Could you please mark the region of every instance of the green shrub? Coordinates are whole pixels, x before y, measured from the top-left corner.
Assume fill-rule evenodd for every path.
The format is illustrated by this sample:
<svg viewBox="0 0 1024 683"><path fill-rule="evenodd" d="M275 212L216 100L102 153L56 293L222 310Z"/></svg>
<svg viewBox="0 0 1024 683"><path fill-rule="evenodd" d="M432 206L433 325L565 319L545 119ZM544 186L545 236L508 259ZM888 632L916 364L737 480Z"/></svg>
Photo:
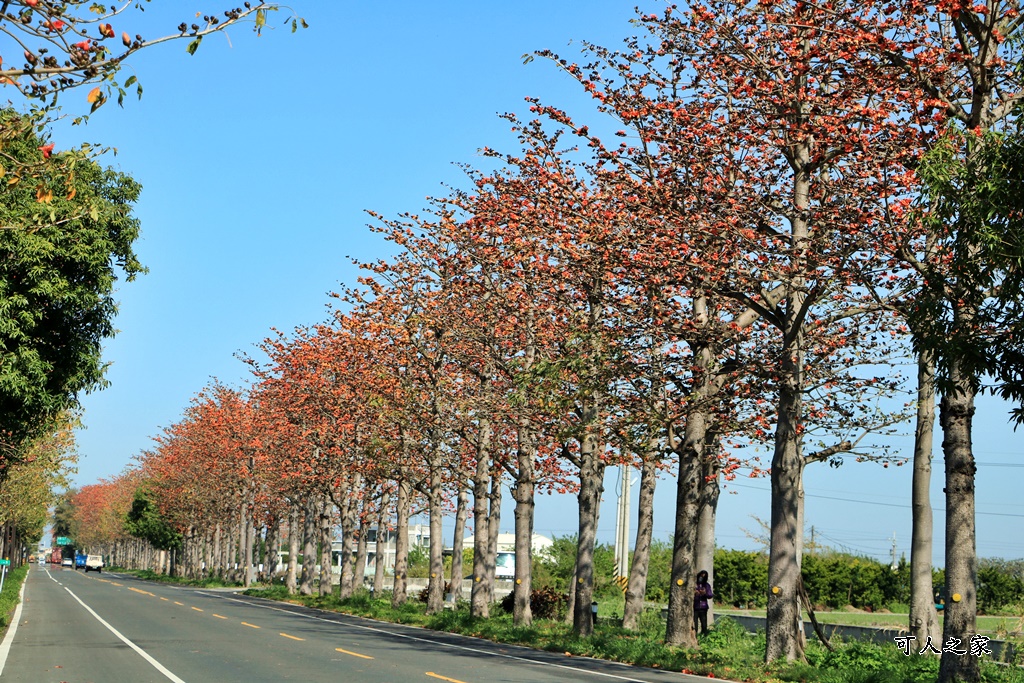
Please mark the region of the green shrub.
<svg viewBox="0 0 1024 683"><path fill-rule="evenodd" d="M716 549L714 559L714 583L713 588L716 600L721 604L727 604L741 608L765 607L767 598L768 574L768 563L766 554L746 551Z"/></svg>

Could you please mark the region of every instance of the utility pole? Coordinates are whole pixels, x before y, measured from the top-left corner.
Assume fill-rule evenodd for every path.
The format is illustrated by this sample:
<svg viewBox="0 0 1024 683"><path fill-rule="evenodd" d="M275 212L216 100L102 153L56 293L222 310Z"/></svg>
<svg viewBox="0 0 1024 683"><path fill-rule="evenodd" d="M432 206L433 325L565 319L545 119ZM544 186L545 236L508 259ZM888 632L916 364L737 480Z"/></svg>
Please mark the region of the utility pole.
<svg viewBox="0 0 1024 683"><path fill-rule="evenodd" d="M628 465L620 465L620 481L617 514L615 544L615 568L616 576L629 577L629 536L630 514L630 469Z"/></svg>
<svg viewBox="0 0 1024 683"><path fill-rule="evenodd" d="M897 571L899 566L897 560L897 543L895 530L892 538L891 559L891 563L890 567L893 572Z"/></svg>

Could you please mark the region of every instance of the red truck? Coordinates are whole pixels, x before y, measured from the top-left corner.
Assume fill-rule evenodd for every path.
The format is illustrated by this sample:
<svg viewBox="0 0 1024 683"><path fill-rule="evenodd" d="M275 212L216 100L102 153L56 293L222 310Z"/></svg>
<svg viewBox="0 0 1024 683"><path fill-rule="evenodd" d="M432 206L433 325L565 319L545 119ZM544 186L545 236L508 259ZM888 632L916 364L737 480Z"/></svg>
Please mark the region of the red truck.
<svg viewBox="0 0 1024 683"><path fill-rule="evenodd" d="M62 562L62 552L59 548L52 551L50 559L50 563L60 565Z"/></svg>

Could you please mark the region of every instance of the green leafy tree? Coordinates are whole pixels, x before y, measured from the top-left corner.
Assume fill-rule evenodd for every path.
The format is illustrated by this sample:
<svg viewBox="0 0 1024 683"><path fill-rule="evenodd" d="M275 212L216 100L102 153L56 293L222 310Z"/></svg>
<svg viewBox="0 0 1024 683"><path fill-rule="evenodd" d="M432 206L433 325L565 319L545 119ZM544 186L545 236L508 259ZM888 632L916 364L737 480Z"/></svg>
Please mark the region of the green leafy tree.
<svg viewBox="0 0 1024 683"><path fill-rule="evenodd" d="M571 584L575 566L578 543L575 535L554 537L552 545L545 549L543 554L536 556L534 563L534 584L539 588L552 588L567 593ZM614 581L614 548L607 544L596 544L594 551L594 595L600 598L609 596L617 592L621 594L621 590Z"/></svg>
<svg viewBox="0 0 1024 683"><path fill-rule="evenodd" d="M139 235L139 222L130 212L142 189L131 177L78 158L67 175L55 165L52 173L43 168L32 187L26 183L0 184L0 402L0 482L8 461L16 459L22 444L40 434L59 414L76 407L79 394L103 386L102 341L114 335L113 319L117 308L112 293L119 276L131 280L143 270L132 247ZM2 147L4 156L29 161L42 161L46 156L60 157L15 112L0 111L0 126L18 127L21 133Z"/></svg>
<svg viewBox="0 0 1024 683"><path fill-rule="evenodd" d="M147 541L155 548L161 550L176 550L182 548L182 535L162 514L152 498L152 494L144 487L136 491L132 504L126 518L126 529L133 536Z"/></svg>
<svg viewBox="0 0 1024 683"><path fill-rule="evenodd" d="M70 489L58 501L54 507L52 515L52 529L54 537L73 537L73 529L75 514L75 508L71 501L75 493L75 489Z"/></svg>

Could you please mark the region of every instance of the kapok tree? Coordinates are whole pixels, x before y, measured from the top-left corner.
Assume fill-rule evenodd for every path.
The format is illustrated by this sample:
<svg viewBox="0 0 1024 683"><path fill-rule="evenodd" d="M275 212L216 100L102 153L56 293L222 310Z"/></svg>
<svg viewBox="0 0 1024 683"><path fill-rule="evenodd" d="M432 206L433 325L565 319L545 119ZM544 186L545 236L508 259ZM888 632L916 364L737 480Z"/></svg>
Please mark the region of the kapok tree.
<svg viewBox="0 0 1024 683"><path fill-rule="evenodd" d="M672 386L685 394L684 432L676 437L669 419L665 442L680 452L676 528L667 642L696 646L691 627L691 591L698 519L713 498L713 488L706 487L707 465L718 459L717 435L737 428L726 405L740 395L738 377L752 372L753 365L747 368L743 343L752 331L763 337L763 312L779 306L787 287L772 282L757 291L758 302L735 296L738 277L750 276L749 254L758 234L753 230L734 237L737 227L749 219L742 199L749 182L749 139L724 133L722 123L730 118L717 99L703 97L693 81L694 74L682 57L697 51L649 18L655 43L648 47L633 39L621 54L591 47L599 61L583 67L559 61L599 102L601 108L635 131L636 142L625 142L617 149L606 150L593 136L588 137L603 167L634 179L634 193L642 197L630 207L630 221L641 226L632 232L640 276L637 301L646 303L656 320L640 338L658 338L665 352L660 363L681 363L685 371L666 366L660 387ZM672 347L688 349L692 361L673 357ZM565 123L565 116L548 107L545 113ZM680 310L680 300L693 304L690 309ZM773 422L759 415L766 429ZM825 458L829 448L816 454Z"/></svg>
<svg viewBox="0 0 1024 683"><path fill-rule="evenodd" d="M900 196L909 181L899 165L911 132L899 121L900 102L875 98L881 73L863 64L861 36L848 16L867 11L861 5L824 8L781 1L761 3L755 8L717 2L677 18L672 10L643 22L662 41L654 50L675 57L677 69L692 74L682 94L700 98L707 118L689 120L694 127L714 125L717 138L731 141L726 174L708 172L719 164L704 169L708 190L727 201L712 224L725 252L730 284L716 286L718 292L757 312L775 338L771 381L778 397L772 465L772 527L766 659L800 658L799 612L800 521L808 354L846 337L846 317L872 304L852 298L850 285L858 283L862 273L876 271L864 259L874 253L872 240L885 238L876 229L887 226L884 199Z"/></svg>
<svg viewBox="0 0 1024 683"><path fill-rule="evenodd" d="M564 420L564 405L554 398L552 383L545 381L543 368L559 356L558 345L565 336L564 316L552 277L550 246L551 226L535 208L544 190L545 164L551 162L548 152L533 143L524 129L522 153L503 157L488 149L488 156L503 161L505 166L491 173L468 170L473 191L457 192L437 202L439 219L433 233L438 241L449 244L457 275L450 280L447 297L454 305L452 336L459 342L451 347L460 372L473 379L478 391L465 393L475 456L474 478L475 542L473 608L475 614L485 614L485 595L493 577L493 555L497 522L487 518L488 510L499 507L486 488L500 486L500 469L513 477L512 493L515 500L515 570L513 618L519 626L531 623L532 552L535 494L549 488L564 493L578 489L554 446ZM520 124L509 116L518 131Z"/></svg>
<svg viewBox="0 0 1024 683"><path fill-rule="evenodd" d="M546 329L542 346L534 342L529 379L532 394L561 414L550 435L563 444L558 453L578 474L579 529L576 574L572 595L574 632L585 635L593 631L591 608L594 584L593 552L605 468L619 456L609 448L611 415L616 412L608 400L609 388L617 379L616 340L622 333L616 311L620 301L622 274L630 262L622 256L630 251L629 199L618 185L602 185L594 170L574 161L572 150L562 150L564 129L548 133L540 123L515 124L524 150L521 155L504 157L512 172L504 179L489 180L507 208L485 218L510 227L502 237L512 245L504 258L520 260L517 268L530 273L532 291L520 314L533 330Z"/></svg>
<svg viewBox="0 0 1024 683"><path fill-rule="evenodd" d="M905 247L898 253L923 281L909 312L915 350L923 357L933 358L936 366L945 467L946 516L945 560L947 593L958 598L949 600L943 619L943 639L948 645L941 654L940 681L979 681L980 669L977 658L959 655L976 628L975 462L971 445L972 420L982 375L998 368L998 334L984 312L1004 275L1005 260L986 258L986 249L1001 214L990 193L1000 174L986 168L990 139L1015 125L1022 96L1020 29L1024 21L1018 0L972 3L958 1L910 3L890 8L889 24L906 27L895 35L875 30L875 55L879 62L907 76L915 87L908 91L923 110L933 110L945 138L924 168L925 206L930 213L928 240ZM927 599L918 589L915 604ZM1008 321L996 315L997 325Z"/></svg>
<svg viewBox="0 0 1024 683"><path fill-rule="evenodd" d="M443 248L428 237L416 237L404 223L384 220L380 231L407 249L390 262L380 261L362 266L372 274L360 278L366 290L362 293L350 292L352 298L362 297L360 314L372 317L390 343L401 385L403 419L399 435L404 448L411 448L419 441L422 458L422 478L411 482L427 500L430 527L430 561L427 608L430 613L443 608L444 588L442 518L444 512L444 494L456 479L456 487L462 487L461 465L452 446L452 413L459 401L457 376L450 358L451 299L447 295L451 273Z"/></svg>
<svg viewBox="0 0 1024 683"><path fill-rule="evenodd" d="M59 97L69 90L82 90L81 99L67 107L73 112L94 111L113 97L121 105L130 89L141 98L143 89L135 73L121 80L121 72L136 52L170 41L186 40L188 54L194 54L206 36L249 24L257 35L268 27L268 20L287 8L276 3L259 2L204 15L200 13L188 16L169 34L155 38L145 38L140 34L144 7L139 2L123 1L109 6L80 0L4 0L0 6L0 34L8 39L8 46L0 54L0 83L15 91L30 105L32 124L43 126L50 122L58 106ZM41 165L37 160L4 156L0 169L9 176L5 181L14 183L35 177ZM0 126L0 148L17 134L17 129L4 122ZM61 167L64 173L71 174L73 160L92 153L86 146L64 161ZM293 33L299 26L306 27L306 22L293 13L288 18ZM74 121L79 122L88 116L77 116Z"/></svg>
<svg viewBox="0 0 1024 683"><path fill-rule="evenodd" d="M321 562L322 571L330 572L330 549L333 524L333 511L354 488L352 478L359 474L354 465L353 440L358 438L357 425L353 419L353 401L346 379L357 365L348 351L345 337L325 326L297 329L294 338L281 336L266 339L261 346L271 361L264 368L250 362L259 378L261 395L266 398L271 409L291 423L293 429L291 455L282 460L280 451L271 454L277 458L278 474L294 484L287 487L297 494L296 504L304 509L304 555L311 555L319 543L326 553ZM304 562L302 592L310 591L312 562ZM320 589L323 595L330 591L330 575L322 578Z"/></svg>

